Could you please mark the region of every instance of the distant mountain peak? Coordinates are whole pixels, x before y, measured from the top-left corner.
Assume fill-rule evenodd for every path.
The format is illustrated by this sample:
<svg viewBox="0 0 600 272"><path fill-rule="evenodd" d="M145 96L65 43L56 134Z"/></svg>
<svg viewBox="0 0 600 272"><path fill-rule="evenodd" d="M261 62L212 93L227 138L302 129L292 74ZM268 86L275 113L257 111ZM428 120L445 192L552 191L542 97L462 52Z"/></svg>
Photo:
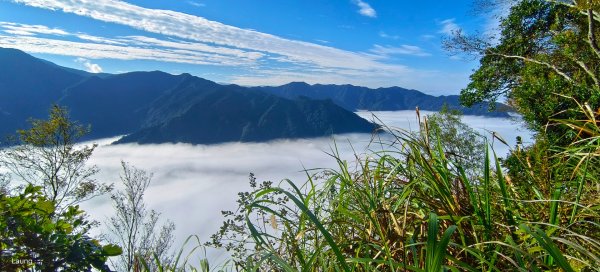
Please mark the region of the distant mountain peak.
<svg viewBox="0 0 600 272"><path fill-rule="evenodd" d="M292 87L308 87L313 86L305 82L301 81L295 81L293 82L292 82L285 84L279 87L282 87L287 86Z"/></svg>

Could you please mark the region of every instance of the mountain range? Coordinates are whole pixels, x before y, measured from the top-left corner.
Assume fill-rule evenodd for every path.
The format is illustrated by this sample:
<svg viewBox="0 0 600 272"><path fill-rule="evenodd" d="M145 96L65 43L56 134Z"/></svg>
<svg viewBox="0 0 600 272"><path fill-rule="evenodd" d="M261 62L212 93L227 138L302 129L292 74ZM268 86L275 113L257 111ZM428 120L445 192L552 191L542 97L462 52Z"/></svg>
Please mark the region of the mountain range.
<svg viewBox="0 0 600 272"><path fill-rule="evenodd" d="M373 111L384 111L413 110L417 107L422 110L435 111L439 111L445 104L448 108L461 111L464 115L478 115L494 117L508 117L508 106L497 102L495 106L499 110L489 111L487 104L479 104L469 108L460 105L459 95L439 96L433 96L425 94L420 91L398 87L381 88L373 89L364 87L349 85L326 85L318 84L312 85L302 82L293 82L285 85L274 87L253 87L252 89L259 90L286 98L293 99L302 96L314 99L330 99L336 104L350 111L366 110Z"/></svg>
<svg viewBox="0 0 600 272"><path fill-rule="evenodd" d="M283 138L302 138L354 132L371 133L378 126L357 116L353 111L359 110L396 110L413 109L417 106L426 110L437 110L446 103L449 107L462 109L466 114L505 116L504 112L488 112L484 109L467 109L460 107L456 96L433 97L414 90L407 90L400 87L371 89L349 85L313 85L297 82L277 87L248 87L220 84L187 74L175 75L157 71L151 72L135 72L120 74L95 74L60 66L34 57L16 49L0 48L0 136L12 134L18 129L28 127L28 118L45 118L51 105L56 104L67 107L72 119L92 126L92 131L88 138L97 138L124 135L117 143L147 143L182 142L197 144L207 144L236 141L255 142Z"/></svg>

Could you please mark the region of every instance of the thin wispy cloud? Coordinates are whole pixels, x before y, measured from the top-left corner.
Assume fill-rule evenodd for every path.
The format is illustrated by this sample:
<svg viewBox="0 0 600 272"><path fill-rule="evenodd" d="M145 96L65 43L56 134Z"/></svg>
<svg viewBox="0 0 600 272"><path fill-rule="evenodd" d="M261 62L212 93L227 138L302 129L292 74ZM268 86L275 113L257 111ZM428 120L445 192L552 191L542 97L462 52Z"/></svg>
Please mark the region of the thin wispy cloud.
<svg viewBox="0 0 600 272"><path fill-rule="evenodd" d="M123 46L107 44L84 42L79 42L53 39L24 36L6 36L0 35L0 47L6 47L15 48L32 53L42 53L86 58L91 59L144 60L149 60L178 63L206 65L232 66L247 65L252 65L254 61L241 58L224 56L193 51L164 48L147 48L131 46Z"/></svg>
<svg viewBox="0 0 600 272"><path fill-rule="evenodd" d="M57 31L44 31L54 29L44 26L34 26L25 24L5 23L0 23L0 32L5 32L17 29L27 30L34 29L39 31L28 31L27 35L1 36L0 45L7 47L17 48L28 52L45 53L96 59L100 58L130 60L152 60L181 63L215 65L222 66L247 66L255 64L255 60L265 55L257 52L250 52L226 47L210 46L202 43L160 39L142 36L127 36L112 38L95 36L82 33L70 33L63 30ZM34 37L39 34L50 34L43 37Z"/></svg>
<svg viewBox="0 0 600 272"><path fill-rule="evenodd" d="M266 54L255 51L246 51L227 47L213 46L207 44L195 42L191 42L168 40L162 40L160 39L142 36L125 36L120 40L126 40L128 44L133 45L156 47L162 47L194 51L210 53L221 55L230 56L242 59L253 60L261 59Z"/></svg>
<svg viewBox="0 0 600 272"><path fill-rule="evenodd" d="M206 5L206 4L194 1L187 1L188 4L196 7L205 7Z"/></svg>
<svg viewBox="0 0 600 272"><path fill-rule="evenodd" d="M396 35L392 35L388 34L385 32L384 31L380 31L379 34L380 37L388 39L396 40L400 38L400 36Z"/></svg>
<svg viewBox="0 0 600 272"><path fill-rule="evenodd" d="M351 84L363 86L377 87L398 85L410 87L417 86L426 82L431 89L430 94L440 94L449 90L461 88L466 82L457 79L457 75L432 71L411 69L405 66L381 64L381 68L375 71L352 69L328 68L305 65L299 68L294 61L283 56L269 56L263 57L276 62L293 64L289 68L275 67L264 67L256 68L257 62L254 55L249 53L247 59L234 55L218 54L182 49L189 46L203 46L184 42L164 41L153 38L140 36L132 36L113 38L108 38L86 35L84 41L73 41L27 36L10 36L0 35L0 47L16 48L31 53L40 53L79 57L88 59L148 60L175 63L238 67L249 67L248 72L231 75L225 82L248 86L267 85L280 85L295 81L303 81L313 84ZM369 53L368 58L382 60L382 56ZM244 51L235 51L229 53L245 55ZM79 38L83 34L68 34ZM161 47L157 45L170 46L172 47Z"/></svg>
<svg viewBox="0 0 600 272"><path fill-rule="evenodd" d="M276 36L255 31L243 29L208 20L204 18L174 11L149 9L138 6L122 1L101 0L93 1L86 1L60 0L56 1L44 0L14 0L15 2L35 7L72 13L102 21L125 25L145 31L193 41L254 51L259 51L284 56L298 63L304 63L318 66L365 70L380 69L380 64L372 59L356 53L306 42L286 39Z"/></svg>
<svg viewBox="0 0 600 272"><path fill-rule="evenodd" d="M376 10L371 7L368 3L361 0L353 0L353 3L359 8L358 13L362 15L368 17L375 18L377 17L377 13Z"/></svg>
<svg viewBox="0 0 600 272"><path fill-rule="evenodd" d="M9 22L0 22L0 27L4 29L2 31L6 33L15 35L32 36L39 34L60 35L67 35L66 31L56 28L50 28L46 26L40 25L31 25L21 24Z"/></svg>
<svg viewBox="0 0 600 272"><path fill-rule="evenodd" d="M84 58L77 58L75 61L75 62L83 64L86 68L88 72L95 73L102 73L103 71L103 70L100 66L100 65L93 63L89 60Z"/></svg>
<svg viewBox="0 0 600 272"><path fill-rule="evenodd" d="M82 40L89 41L106 44L126 45L126 41L121 41L114 39L107 38L89 35L88 34L78 33L80 34L75 34L76 37Z"/></svg>
<svg viewBox="0 0 600 272"><path fill-rule="evenodd" d="M385 57L393 55L407 55L423 57L430 56L432 55L421 48L417 46L411 45L401 45L397 47L387 46L376 45L369 51L372 53L381 56L385 56Z"/></svg>
<svg viewBox="0 0 600 272"><path fill-rule="evenodd" d="M501 18L506 18L510 12L511 7L516 4L516 2L510 1L498 1L492 7L492 9L487 11L485 17L486 22L483 29L483 33L487 38L490 43L495 44L499 43L501 35L501 29L500 25L501 21Z"/></svg>
<svg viewBox="0 0 600 272"><path fill-rule="evenodd" d="M461 29L461 27L456 23L454 18L450 18L452 19L447 19L440 22L439 25L441 25L441 28L438 32L446 35L452 35L458 31L462 30Z"/></svg>

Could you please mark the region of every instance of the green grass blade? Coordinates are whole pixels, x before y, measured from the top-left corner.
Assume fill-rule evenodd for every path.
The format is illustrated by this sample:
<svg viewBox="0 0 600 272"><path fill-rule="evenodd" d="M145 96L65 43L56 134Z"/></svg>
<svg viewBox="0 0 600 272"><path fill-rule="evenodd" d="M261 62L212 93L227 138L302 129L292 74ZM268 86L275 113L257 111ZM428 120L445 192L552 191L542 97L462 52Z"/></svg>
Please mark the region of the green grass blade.
<svg viewBox="0 0 600 272"><path fill-rule="evenodd" d="M320 221L310 210L300 198L286 190L277 187L275 188L269 188L264 190L256 196L261 196L269 192L277 192L285 194L303 213L307 215L309 219L317 228L321 233L333 251L340 265L344 271L350 271L350 270L346 263L345 259L330 233L328 232ZM258 237L257 242L261 243L265 243L264 239L262 239L261 235L251 223L247 217L247 224L249 225L253 238L256 234ZM298 192L297 188L290 180L286 181Z"/></svg>
<svg viewBox="0 0 600 272"><path fill-rule="evenodd" d="M533 229L524 224L522 224L518 227L523 230L535 238L538 243L556 262L558 266L562 269L567 272L574 272L574 270L560 250L552 240L545 232L535 226Z"/></svg>
<svg viewBox="0 0 600 272"><path fill-rule="evenodd" d="M439 228L438 223L438 216L434 213L430 213L428 224L428 232L426 246L426 256L425 271L442 271L442 266L446 257L446 250L449 243L452 235L457 227L455 226L450 226L443 234L439 242L437 239L437 233Z"/></svg>

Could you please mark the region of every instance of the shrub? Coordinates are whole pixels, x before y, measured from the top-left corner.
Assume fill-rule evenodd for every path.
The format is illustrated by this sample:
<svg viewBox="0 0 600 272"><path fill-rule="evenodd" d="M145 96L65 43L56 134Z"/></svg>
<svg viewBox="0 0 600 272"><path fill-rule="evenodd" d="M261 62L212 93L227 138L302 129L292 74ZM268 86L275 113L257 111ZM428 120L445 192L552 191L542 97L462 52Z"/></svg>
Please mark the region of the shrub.
<svg viewBox="0 0 600 272"><path fill-rule="evenodd" d="M400 130L388 131L394 136L389 148L359 159L357 169L353 169L334 152L339 167L310 176L307 182L299 186L288 180L276 185L267 182L257 187L255 177L251 175L252 192L240 193L239 208L236 212L223 212L227 219L210 244L231 250L236 268L240 270L327 271L438 271L442 270L497 271L593 270L599 263L600 230L597 194L598 180L589 176L591 157L585 156L576 164L567 163L549 164L574 160L574 146L551 158L544 157L550 147L539 141L537 147L514 150L504 169L491 148L484 149L478 176L470 176L459 156L447 156L441 139L432 145L429 139L440 139L435 130L420 129L420 135ZM588 140L585 145L598 144L596 140ZM540 168L547 172L537 174Z"/></svg>

